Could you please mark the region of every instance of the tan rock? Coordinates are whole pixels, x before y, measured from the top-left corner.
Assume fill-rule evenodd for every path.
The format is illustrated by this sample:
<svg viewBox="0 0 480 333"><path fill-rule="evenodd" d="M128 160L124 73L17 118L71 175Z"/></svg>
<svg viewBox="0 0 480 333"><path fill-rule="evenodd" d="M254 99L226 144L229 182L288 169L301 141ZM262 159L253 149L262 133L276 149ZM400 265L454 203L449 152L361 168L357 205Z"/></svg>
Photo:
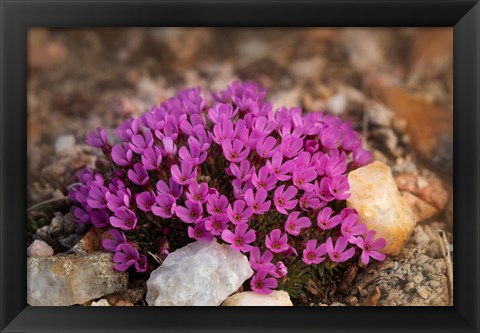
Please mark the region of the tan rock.
<svg viewBox="0 0 480 333"><path fill-rule="evenodd" d="M27 304L35 306L64 306L76 304L83 304L88 301L93 299L97 299L106 295L123 291L127 288L128 280L128 273L116 271L113 267L112 253L91 253L89 254L79 255L75 254L71 255L64 254L47 257L31 257L27 258Z"/></svg>
<svg viewBox="0 0 480 333"><path fill-rule="evenodd" d="M428 256L418 249L404 249L399 257L389 258L382 262L374 262L360 272L351 288L347 292L349 299L356 297L360 305L395 306L445 306L450 304L450 297L448 271L446 262L443 258L435 259Z"/></svg>
<svg viewBox="0 0 480 333"><path fill-rule="evenodd" d="M130 304L135 304L145 299L145 295L147 291L146 283L143 282L140 286L131 287L123 292L108 295L104 297L109 301L110 304L114 304L118 306L118 302L126 302Z"/></svg>
<svg viewBox="0 0 480 333"><path fill-rule="evenodd" d="M450 197L448 190L443 185L441 181L437 178L431 177L425 178L406 173L395 177L395 181L400 190L410 192L427 203L433 206L439 210L445 209L449 201Z"/></svg>
<svg viewBox="0 0 480 333"><path fill-rule="evenodd" d="M426 220L434 216L439 212L436 208L412 194L408 192L404 192L402 195L403 198L407 203L410 207L414 215L415 221L418 222Z"/></svg>
<svg viewBox="0 0 480 333"><path fill-rule="evenodd" d="M360 222L366 224L369 229L373 229L377 231L376 237L382 237L386 239L387 245L383 251L388 255L397 256L401 251L404 244L415 225L413 213L408 205L401 196L393 177L390 169L386 164L376 161L371 164L357 169L351 172L348 177L350 188L351 196L347 201L347 206L355 208L358 212Z"/></svg>
<svg viewBox="0 0 480 333"><path fill-rule="evenodd" d="M293 306L293 305L287 292L280 290L274 290L271 294L265 295L258 294L252 291L248 291L235 294L227 298L222 304L222 306Z"/></svg>
<svg viewBox="0 0 480 333"><path fill-rule="evenodd" d="M420 249L424 251L426 255L432 258L443 258L442 244L440 240L440 231L446 232L447 238L448 241L452 241L452 237L451 233L445 230L445 224L441 222L430 222L427 224L419 224L415 227L409 240L405 246L407 248L413 248Z"/></svg>
<svg viewBox="0 0 480 333"><path fill-rule="evenodd" d="M382 98L384 103L399 117L407 121L406 133L411 137L411 142L409 146L427 161L444 170L448 170L452 159L452 152L453 128L452 124L453 112L441 109L439 109L423 97L412 94L401 88L390 85L384 88L382 92Z"/></svg>

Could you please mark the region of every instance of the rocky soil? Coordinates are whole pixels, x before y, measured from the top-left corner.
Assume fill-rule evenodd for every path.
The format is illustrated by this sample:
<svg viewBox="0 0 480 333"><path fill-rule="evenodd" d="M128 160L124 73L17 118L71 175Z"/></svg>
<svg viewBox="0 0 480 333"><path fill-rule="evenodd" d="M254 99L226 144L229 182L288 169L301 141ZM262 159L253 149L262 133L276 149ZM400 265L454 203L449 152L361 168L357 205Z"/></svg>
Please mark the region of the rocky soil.
<svg viewBox="0 0 480 333"><path fill-rule="evenodd" d="M392 177L389 181L396 191L392 197L406 206L413 222L403 231L405 239L385 262L373 264L363 270L354 266L335 282L310 281L307 290L292 301L280 292L259 301L245 291L228 298L224 305L259 303L285 305L380 305L453 305L452 236L453 217L452 176L452 29L189 29L177 28L131 29L31 29L29 35L28 120L28 214L27 225L29 288L29 304L60 305L124 306L147 305L147 276L136 274L129 276L113 271L107 254L101 254L101 234L73 222L66 193L75 180L75 173L85 166L95 167L97 153L84 143L86 133L99 125L112 129L129 116L137 116L172 95L180 88L198 86L210 90L220 89L235 79L258 81L269 89L268 99L277 105L300 106L309 111L322 110L350 120L374 153L374 159L385 163ZM219 305L233 290L228 290L227 295L215 298L214 304Z"/></svg>

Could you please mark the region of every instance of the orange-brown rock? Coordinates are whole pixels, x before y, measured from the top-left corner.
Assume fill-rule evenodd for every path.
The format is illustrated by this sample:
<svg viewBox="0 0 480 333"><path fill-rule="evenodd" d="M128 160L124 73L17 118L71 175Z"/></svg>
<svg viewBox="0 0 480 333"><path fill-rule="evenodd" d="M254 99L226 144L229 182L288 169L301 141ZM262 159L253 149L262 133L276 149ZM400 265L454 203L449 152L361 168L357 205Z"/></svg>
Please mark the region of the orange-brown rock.
<svg viewBox="0 0 480 333"><path fill-rule="evenodd" d="M421 199L409 192L404 192L402 195L404 200L405 200L412 210L416 222L424 221L436 215L439 211L439 210Z"/></svg>
<svg viewBox="0 0 480 333"><path fill-rule="evenodd" d="M383 88L383 96L384 102L389 108L395 112L397 116L406 120L407 124L406 131L411 137L410 145L411 149L415 150L425 159L437 164L451 160L452 154L451 154L453 138L453 113L438 109L430 103L420 97L411 95L401 88L393 87Z"/></svg>
<svg viewBox="0 0 480 333"><path fill-rule="evenodd" d="M420 177L410 174L403 174L395 177L395 181L399 189L402 191L410 192L427 203L435 207L436 209L441 210L445 209L450 197L449 193L440 180L436 178L426 178Z"/></svg>
<svg viewBox="0 0 480 333"><path fill-rule="evenodd" d="M91 228L84 236L81 241L82 243L83 249L87 252L91 253L92 252L102 251L103 250L102 243L102 239L103 231L100 229L95 228Z"/></svg>

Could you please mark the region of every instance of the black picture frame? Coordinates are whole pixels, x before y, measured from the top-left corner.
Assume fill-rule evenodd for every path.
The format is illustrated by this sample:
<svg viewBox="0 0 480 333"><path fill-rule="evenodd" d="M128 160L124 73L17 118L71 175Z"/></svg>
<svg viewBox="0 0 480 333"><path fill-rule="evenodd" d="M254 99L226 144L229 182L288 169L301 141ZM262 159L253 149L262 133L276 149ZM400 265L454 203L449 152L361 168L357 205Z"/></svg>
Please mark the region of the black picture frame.
<svg viewBox="0 0 480 333"><path fill-rule="evenodd" d="M0 104L0 231L1 243L0 278L0 328L2 332L242 332L250 331L267 332L338 332L342 331L355 332L392 331L479 332L480 259L479 196L479 159L480 27L480 3L472 0L394 0L264 1L217 1L213 0L185 1L107 0L96 1L86 0L0 0L0 51ZM454 27L454 243L454 307L310 307L276 308L203 307L193 308L153 307L136 308L122 307L30 307L26 305L26 253L25 234L27 155L27 28L41 27L150 26L370 26L374 27L401 26L431 27L446 26Z"/></svg>

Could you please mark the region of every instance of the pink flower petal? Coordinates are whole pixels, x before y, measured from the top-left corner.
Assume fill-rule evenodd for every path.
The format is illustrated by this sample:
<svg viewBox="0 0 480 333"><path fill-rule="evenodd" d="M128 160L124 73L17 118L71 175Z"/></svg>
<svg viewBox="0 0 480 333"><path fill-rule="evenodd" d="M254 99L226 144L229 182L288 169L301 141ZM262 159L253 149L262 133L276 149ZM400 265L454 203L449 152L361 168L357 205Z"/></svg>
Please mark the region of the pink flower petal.
<svg viewBox="0 0 480 333"><path fill-rule="evenodd" d="M244 236L243 238L245 243L251 243L255 241L256 237L254 230L250 229Z"/></svg>
<svg viewBox="0 0 480 333"><path fill-rule="evenodd" d="M361 255L361 261L364 265L368 265L370 258L370 257L367 252L363 251Z"/></svg>
<svg viewBox="0 0 480 333"><path fill-rule="evenodd" d="M222 232L221 237L224 241L233 244L235 240L235 236L230 230L226 229Z"/></svg>
<svg viewBox="0 0 480 333"><path fill-rule="evenodd" d="M377 261L381 261L385 260L386 256L385 254L377 251L370 251L369 255L373 258L377 260Z"/></svg>

